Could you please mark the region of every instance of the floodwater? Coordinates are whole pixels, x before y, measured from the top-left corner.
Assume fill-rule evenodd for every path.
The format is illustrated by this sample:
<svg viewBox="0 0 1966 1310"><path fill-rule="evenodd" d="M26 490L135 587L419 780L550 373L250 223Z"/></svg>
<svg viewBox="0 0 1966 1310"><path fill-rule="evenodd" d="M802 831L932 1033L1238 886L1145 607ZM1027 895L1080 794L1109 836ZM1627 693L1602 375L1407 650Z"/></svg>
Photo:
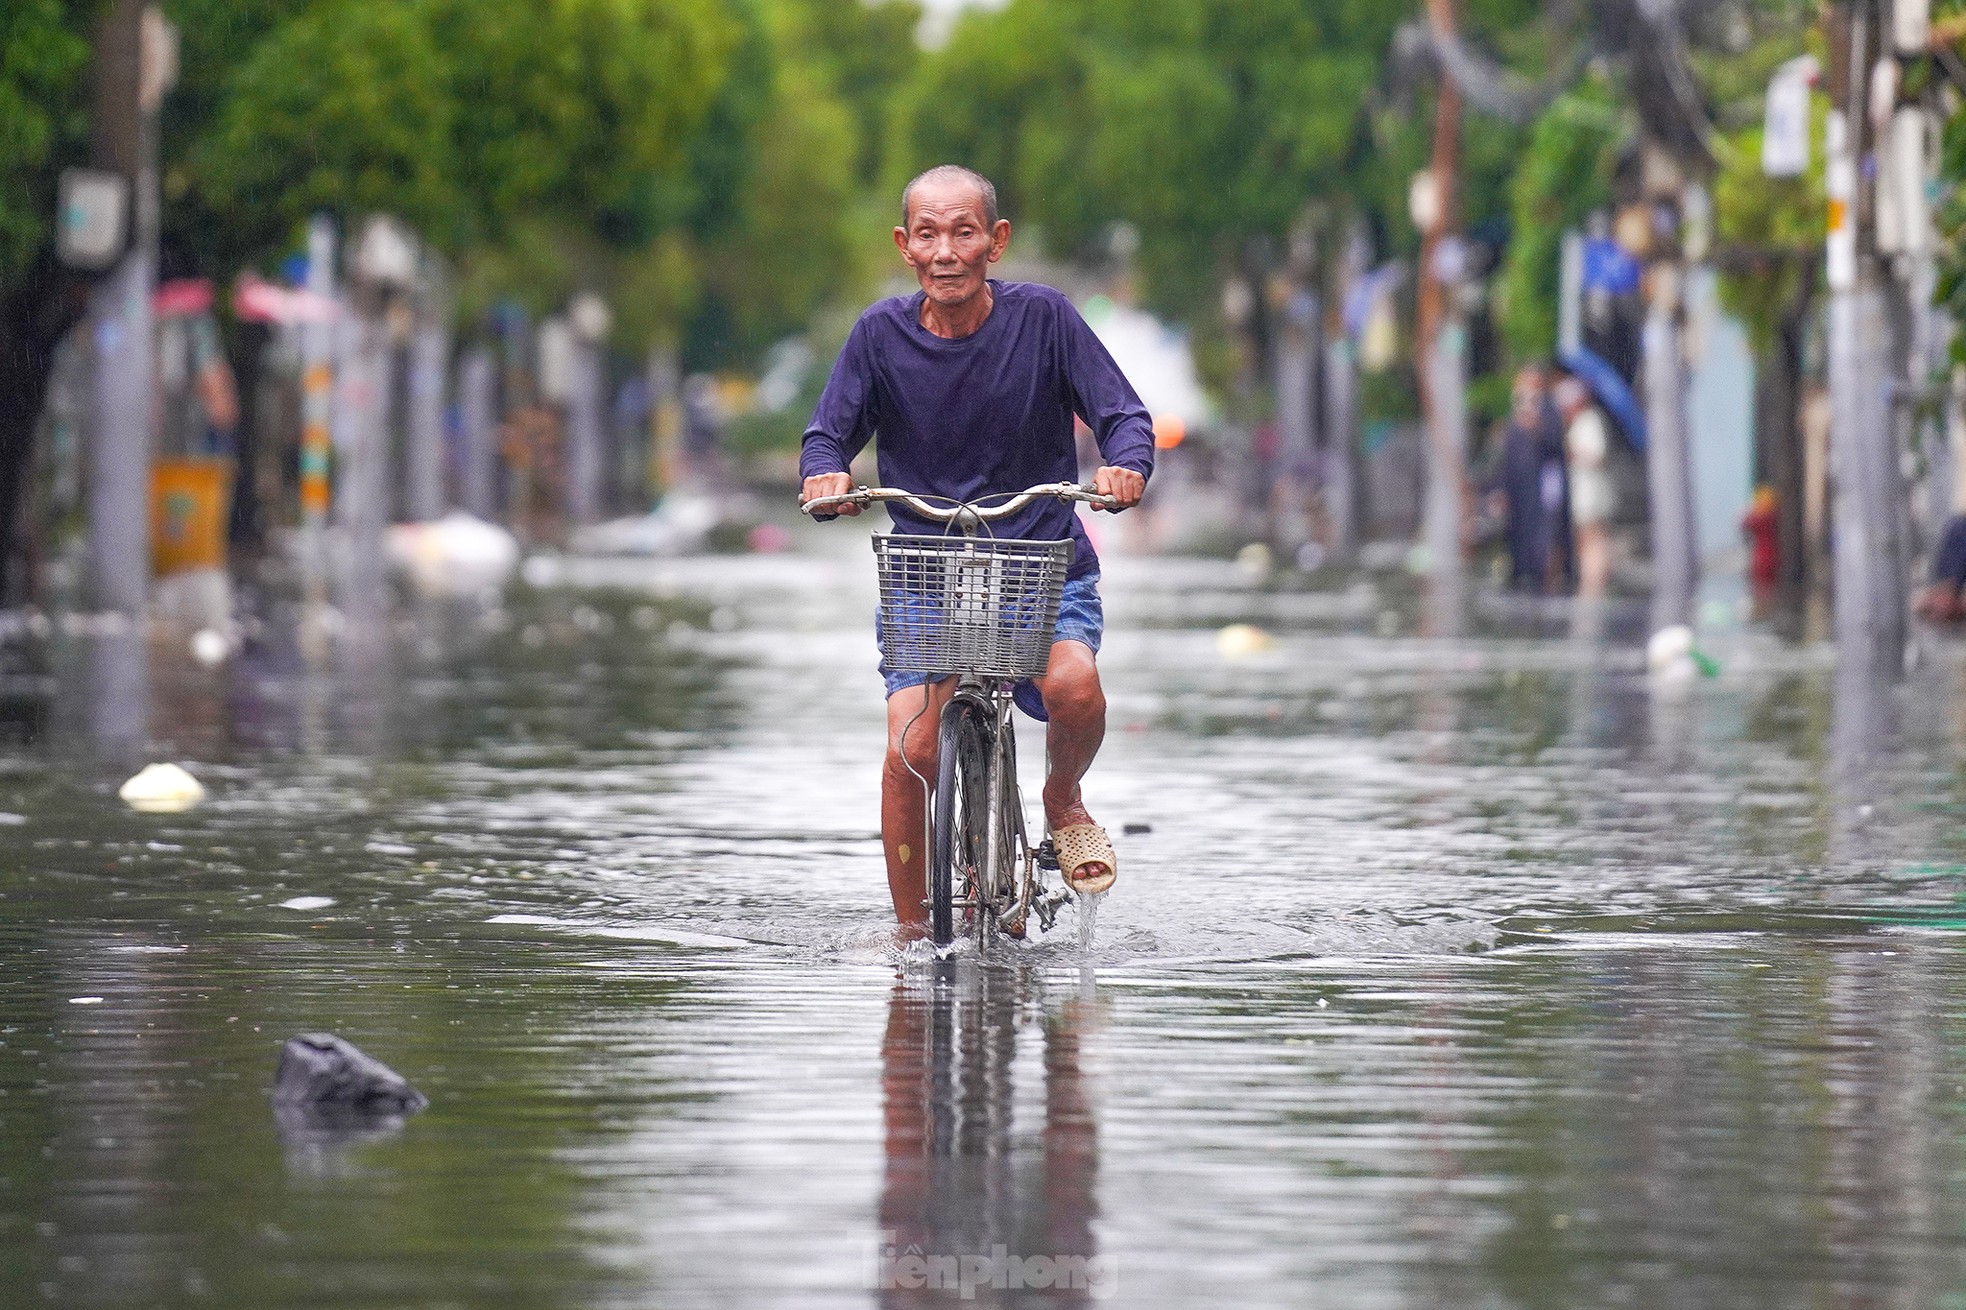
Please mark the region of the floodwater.
<svg viewBox="0 0 1966 1310"><path fill-rule="evenodd" d="M1590 620L1473 594L1458 636L1399 577L1362 575L1326 589L1252 584L1224 562L1135 558L1108 561L1110 733L1088 799L1119 840L1123 872L1086 951L1069 911L1044 941L942 964L892 951L875 828L881 709L868 632L871 562L844 526L791 556L537 564L503 604L407 608L387 641L311 668L279 621L223 669L58 633L0 679L0 1306L588 1307L1020 1305L1450 1307L1959 1305L1966 1278L1965 663L1941 644L1895 686L1839 672L1828 651L1749 628L1714 641L1719 677L1655 684L1644 671L1635 613ZM405 1073L432 1101L425 1114L356 1133L279 1126L266 1094L284 1037L334 1030ZM184 762L211 794L186 814L133 814L113 791L147 757ZM1274 634L1275 648L1224 659L1216 630L1241 620Z"/></svg>

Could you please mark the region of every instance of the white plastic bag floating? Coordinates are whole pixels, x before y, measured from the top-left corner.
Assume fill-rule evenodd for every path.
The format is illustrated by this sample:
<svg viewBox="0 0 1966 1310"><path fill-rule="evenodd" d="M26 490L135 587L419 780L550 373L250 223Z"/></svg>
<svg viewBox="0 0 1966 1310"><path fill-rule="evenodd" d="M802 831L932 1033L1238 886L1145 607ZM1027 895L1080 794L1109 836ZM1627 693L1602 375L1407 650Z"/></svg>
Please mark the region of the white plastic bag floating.
<svg viewBox="0 0 1966 1310"><path fill-rule="evenodd" d="M118 792L119 798L134 809L145 812L180 812L194 807L204 799L205 791L201 784L185 770L176 764L167 762L150 764L124 783Z"/></svg>
<svg viewBox="0 0 1966 1310"><path fill-rule="evenodd" d="M506 529L455 510L438 520L391 526L384 542L391 563L406 574L415 588L425 595L472 595L488 589L500 589L510 580L519 559L518 540Z"/></svg>

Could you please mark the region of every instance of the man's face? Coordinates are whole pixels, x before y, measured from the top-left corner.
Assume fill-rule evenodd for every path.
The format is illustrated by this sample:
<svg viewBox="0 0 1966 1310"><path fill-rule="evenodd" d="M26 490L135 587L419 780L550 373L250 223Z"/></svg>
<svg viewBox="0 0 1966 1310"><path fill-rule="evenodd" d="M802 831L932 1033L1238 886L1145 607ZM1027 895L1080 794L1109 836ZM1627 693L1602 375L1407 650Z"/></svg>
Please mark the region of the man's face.
<svg viewBox="0 0 1966 1310"><path fill-rule="evenodd" d="M1010 223L1000 219L993 230L986 225L982 197L977 187L960 181L918 184L910 200L909 226L893 230L896 243L930 301L944 309L956 309L971 302L984 291L988 265L1001 257L1010 237Z"/></svg>
<svg viewBox="0 0 1966 1310"><path fill-rule="evenodd" d="M1533 424L1539 415L1545 392L1543 380L1538 376L1526 373L1518 376L1513 386L1512 399L1513 416L1522 425Z"/></svg>

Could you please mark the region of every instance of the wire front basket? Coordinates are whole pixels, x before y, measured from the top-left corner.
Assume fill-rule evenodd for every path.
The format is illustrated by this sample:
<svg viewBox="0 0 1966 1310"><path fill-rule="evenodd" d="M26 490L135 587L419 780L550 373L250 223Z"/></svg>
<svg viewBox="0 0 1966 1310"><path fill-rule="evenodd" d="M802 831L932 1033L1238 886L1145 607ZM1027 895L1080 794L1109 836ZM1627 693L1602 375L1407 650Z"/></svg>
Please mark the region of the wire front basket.
<svg viewBox="0 0 1966 1310"><path fill-rule="evenodd" d="M891 671L936 674L969 673L1008 681L1044 674L1073 544L1070 540L1051 541L879 534L872 537L880 591L880 637L885 666Z"/></svg>

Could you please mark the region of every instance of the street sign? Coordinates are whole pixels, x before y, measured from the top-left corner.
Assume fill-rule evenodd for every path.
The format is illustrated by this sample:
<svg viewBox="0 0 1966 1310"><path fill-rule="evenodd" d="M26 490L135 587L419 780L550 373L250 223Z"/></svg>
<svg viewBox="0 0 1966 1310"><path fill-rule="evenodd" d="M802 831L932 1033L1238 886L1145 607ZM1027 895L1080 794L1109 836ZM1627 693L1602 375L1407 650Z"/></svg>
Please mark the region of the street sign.
<svg viewBox="0 0 1966 1310"><path fill-rule="evenodd" d="M129 182L120 172L70 167L61 173L58 185L57 247L60 260L71 267L100 272L112 266L124 251L128 240Z"/></svg>

